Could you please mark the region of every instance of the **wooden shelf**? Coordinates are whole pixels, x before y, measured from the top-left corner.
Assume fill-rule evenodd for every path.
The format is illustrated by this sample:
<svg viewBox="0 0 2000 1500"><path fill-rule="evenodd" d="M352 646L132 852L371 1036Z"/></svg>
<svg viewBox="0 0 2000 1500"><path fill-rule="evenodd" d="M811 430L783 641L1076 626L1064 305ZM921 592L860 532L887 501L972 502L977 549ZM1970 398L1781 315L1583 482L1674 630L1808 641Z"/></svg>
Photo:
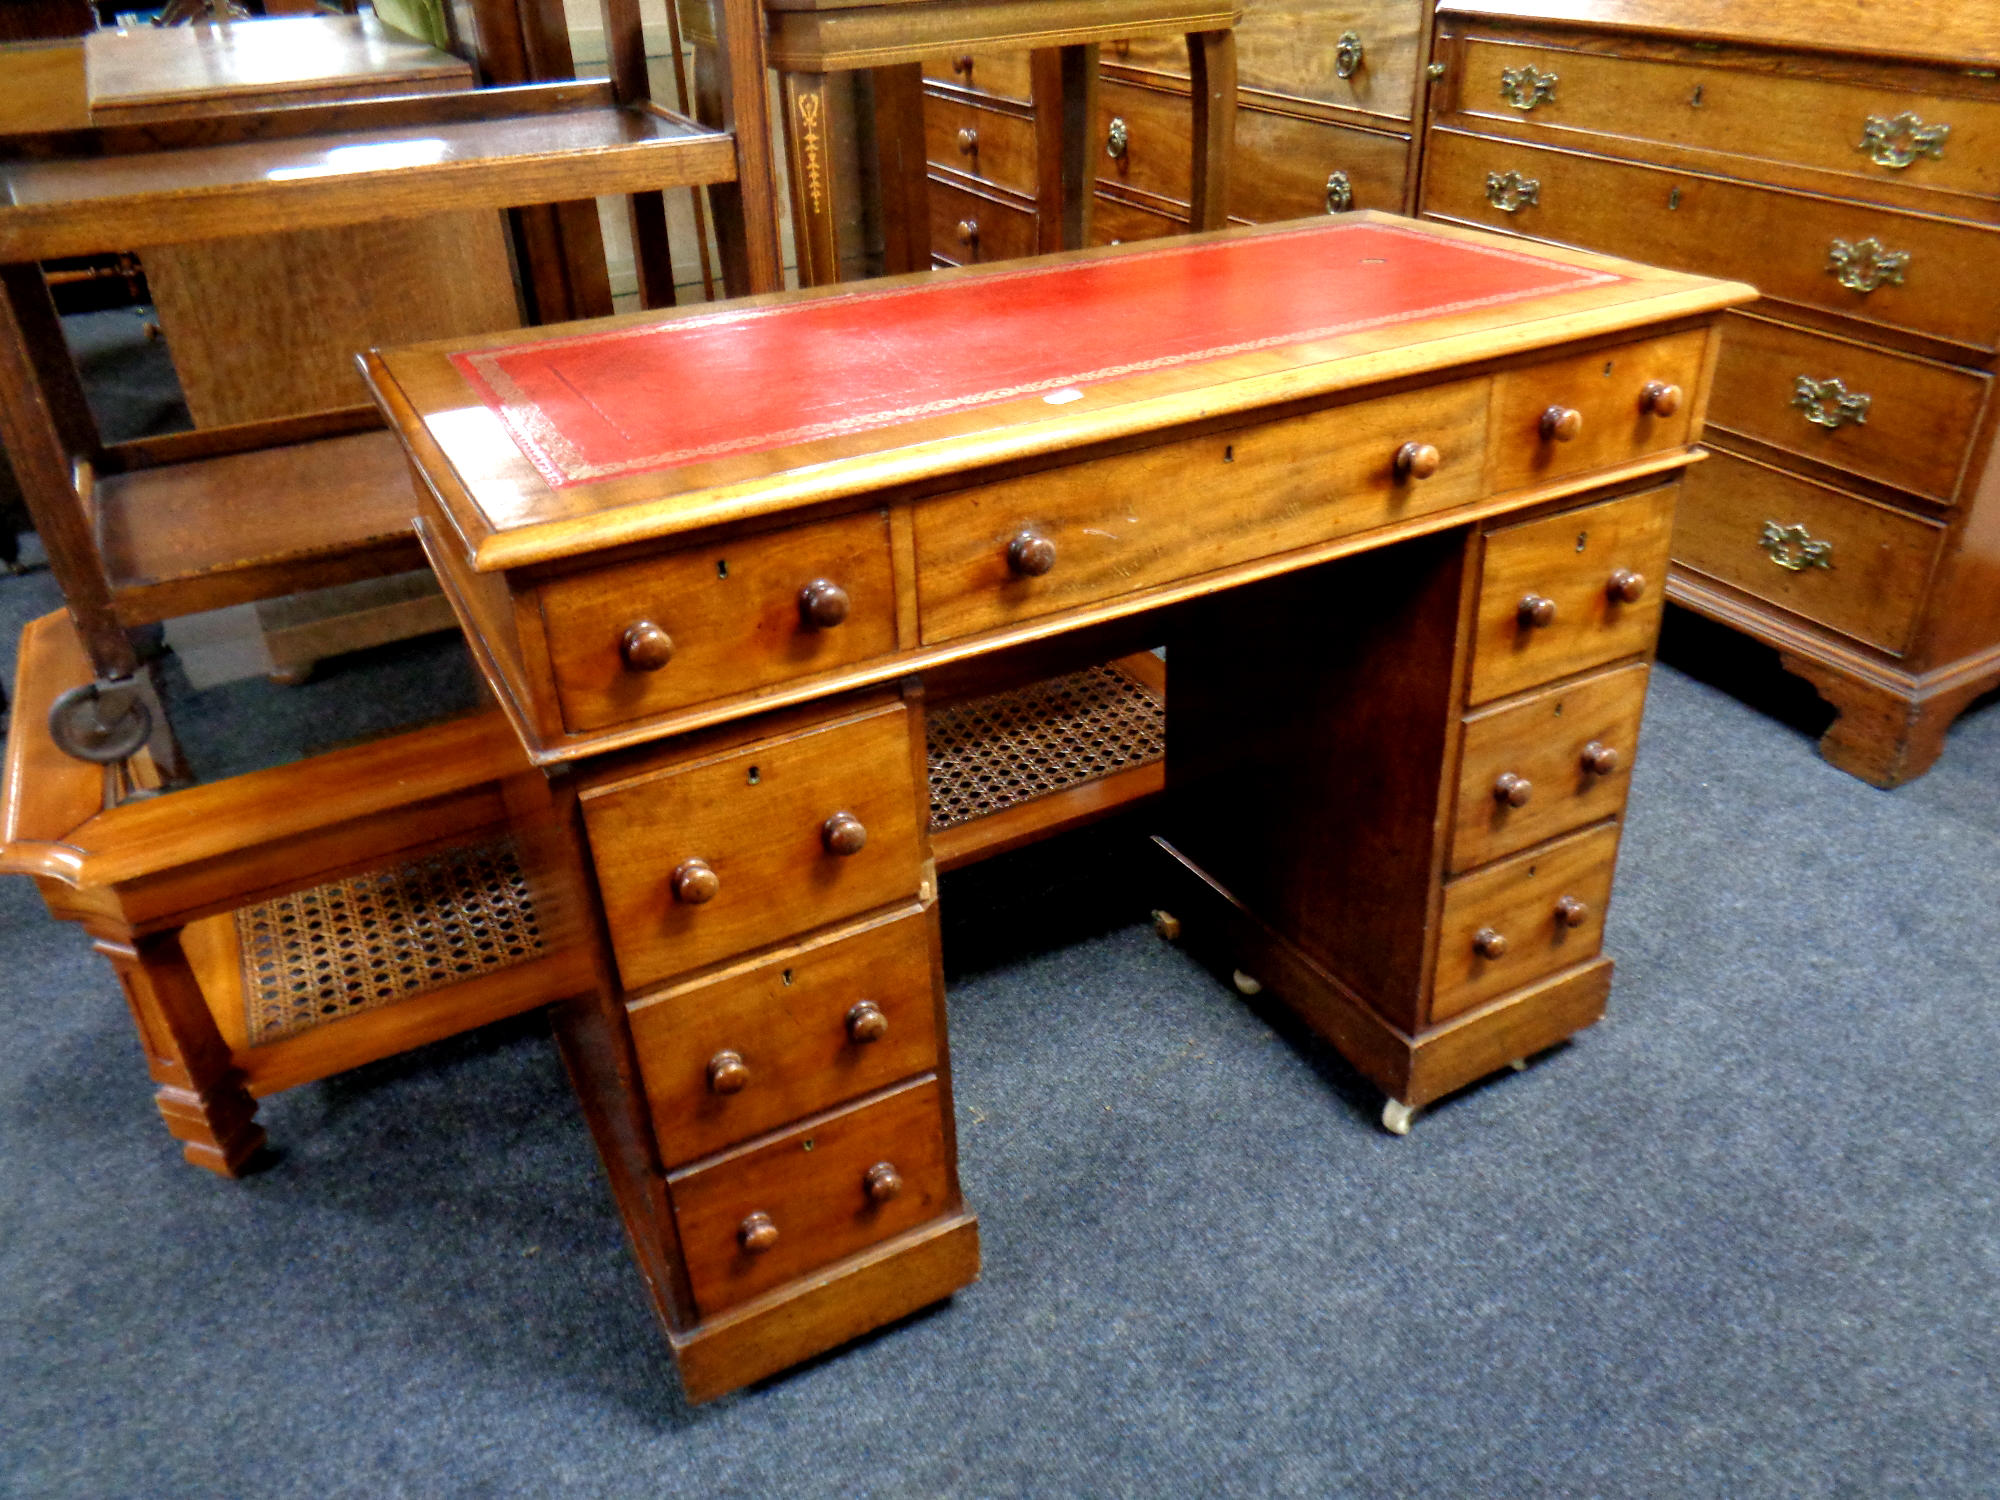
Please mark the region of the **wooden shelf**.
<svg viewBox="0 0 2000 1500"><path fill-rule="evenodd" d="M121 622L131 625L424 566L411 526L415 505L404 454L392 433L374 430L102 476L90 499Z"/></svg>
<svg viewBox="0 0 2000 1500"><path fill-rule="evenodd" d="M400 124L155 150L37 157L0 166L0 262L23 262L111 249L132 250L213 238L222 223L231 235L250 235L431 214L447 199L454 210L513 207L735 179L732 137L663 110L598 106L474 119L453 93L405 101ZM352 119L360 107L329 105L324 119ZM239 133L252 133L257 116L241 116L228 122ZM434 117L414 112L422 105L435 106ZM492 90L500 104L510 91Z"/></svg>

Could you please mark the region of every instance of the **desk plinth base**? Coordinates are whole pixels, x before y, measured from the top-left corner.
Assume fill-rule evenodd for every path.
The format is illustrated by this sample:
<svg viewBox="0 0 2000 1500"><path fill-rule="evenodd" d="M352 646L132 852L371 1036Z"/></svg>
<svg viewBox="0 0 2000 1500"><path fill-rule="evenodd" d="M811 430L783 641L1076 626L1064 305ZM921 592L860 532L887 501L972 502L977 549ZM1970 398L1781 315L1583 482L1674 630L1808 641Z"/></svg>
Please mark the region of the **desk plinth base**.
<svg viewBox="0 0 2000 1500"><path fill-rule="evenodd" d="M1614 965L1599 956L1413 1036L1390 1024L1300 949L1265 923L1164 838L1154 838L1164 858L1165 906L1181 921L1179 940L1206 963L1253 973L1269 991L1336 1048L1391 1099L1416 1109L1561 1041L1596 1022L1604 1012Z"/></svg>

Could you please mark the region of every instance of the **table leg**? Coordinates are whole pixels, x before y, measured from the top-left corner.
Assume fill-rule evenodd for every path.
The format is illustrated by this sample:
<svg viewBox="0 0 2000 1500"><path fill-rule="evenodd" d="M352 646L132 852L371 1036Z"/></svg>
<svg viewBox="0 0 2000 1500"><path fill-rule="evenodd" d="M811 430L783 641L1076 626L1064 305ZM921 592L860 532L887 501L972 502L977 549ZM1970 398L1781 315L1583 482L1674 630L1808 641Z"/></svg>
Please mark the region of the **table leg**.
<svg viewBox="0 0 2000 1500"><path fill-rule="evenodd" d="M785 114L784 139L790 179L800 284L804 286L832 285L840 280L835 193L829 123L830 105L829 74L781 73L781 97Z"/></svg>
<svg viewBox="0 0 2000 1500"><path fill-rule="evenodd" d="M876 148L884 246L884 273L893 275L930 268L928 185L921 64L911 63L872 70Z"/></svg>
<svg viewBox="0 0 2000 1500"><path fill-rule="evenodd" d="M1191 70L1192 126L1193 153L1191 182L1190 227L1196 231L1224 228L1227 221L1228 189L1236 110L1237 68L1233 30L1187 34L1186 40Z"/></svg>
<svg viewBox="0 0 2000 1500"><path fill-rule="evenodd" d="M1066 249L1083 248L1089 241L1093 200L1098 80L1098 46L1092 44L1061 47L1062 148L1061 199L1062 245Z"/></svg>

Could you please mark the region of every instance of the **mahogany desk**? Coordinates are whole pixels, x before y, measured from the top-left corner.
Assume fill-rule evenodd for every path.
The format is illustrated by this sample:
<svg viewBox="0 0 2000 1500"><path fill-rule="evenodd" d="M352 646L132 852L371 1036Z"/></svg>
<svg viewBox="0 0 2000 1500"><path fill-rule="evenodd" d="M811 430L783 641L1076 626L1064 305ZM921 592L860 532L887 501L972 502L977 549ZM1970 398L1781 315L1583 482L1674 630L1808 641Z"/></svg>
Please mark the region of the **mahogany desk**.
<svg viewBox="0 0 2000 1500"><path fill-rule="evenodd" d="M597 912L598 993L562 1012L557 1031L692 1400L729 1391L949 1294L978 1274L976 1222L959 1193L926 795L926 702L1163 641L1168 647L1161 927L1284 999L1386 1091L1385 1123L1588 1026L1602 1011L1612 970L1600 938L1659 609L1677 475L1694 457L1720 312L1752 289L1370 213L996 267L368 355L363 365L419 476L421 534L497 697L569 810L578 885Z"/></svg>

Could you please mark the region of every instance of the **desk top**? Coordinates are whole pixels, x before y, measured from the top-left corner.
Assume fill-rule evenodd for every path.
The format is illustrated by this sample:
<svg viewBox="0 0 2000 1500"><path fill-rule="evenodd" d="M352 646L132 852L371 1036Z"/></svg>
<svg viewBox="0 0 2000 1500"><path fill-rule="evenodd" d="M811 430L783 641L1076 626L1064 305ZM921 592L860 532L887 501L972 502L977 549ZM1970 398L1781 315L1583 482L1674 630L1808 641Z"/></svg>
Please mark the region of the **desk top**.
<svg viewBox="0 0 2000 1500"><path fill-rule="evenodd" d="M1222 415L1712 310L1743 299L1744 287L1368 213L817 291L368 355L364 365L379 397L431 473L442 458L461 492L441 494L482 572L527 565Z"/></svg>

